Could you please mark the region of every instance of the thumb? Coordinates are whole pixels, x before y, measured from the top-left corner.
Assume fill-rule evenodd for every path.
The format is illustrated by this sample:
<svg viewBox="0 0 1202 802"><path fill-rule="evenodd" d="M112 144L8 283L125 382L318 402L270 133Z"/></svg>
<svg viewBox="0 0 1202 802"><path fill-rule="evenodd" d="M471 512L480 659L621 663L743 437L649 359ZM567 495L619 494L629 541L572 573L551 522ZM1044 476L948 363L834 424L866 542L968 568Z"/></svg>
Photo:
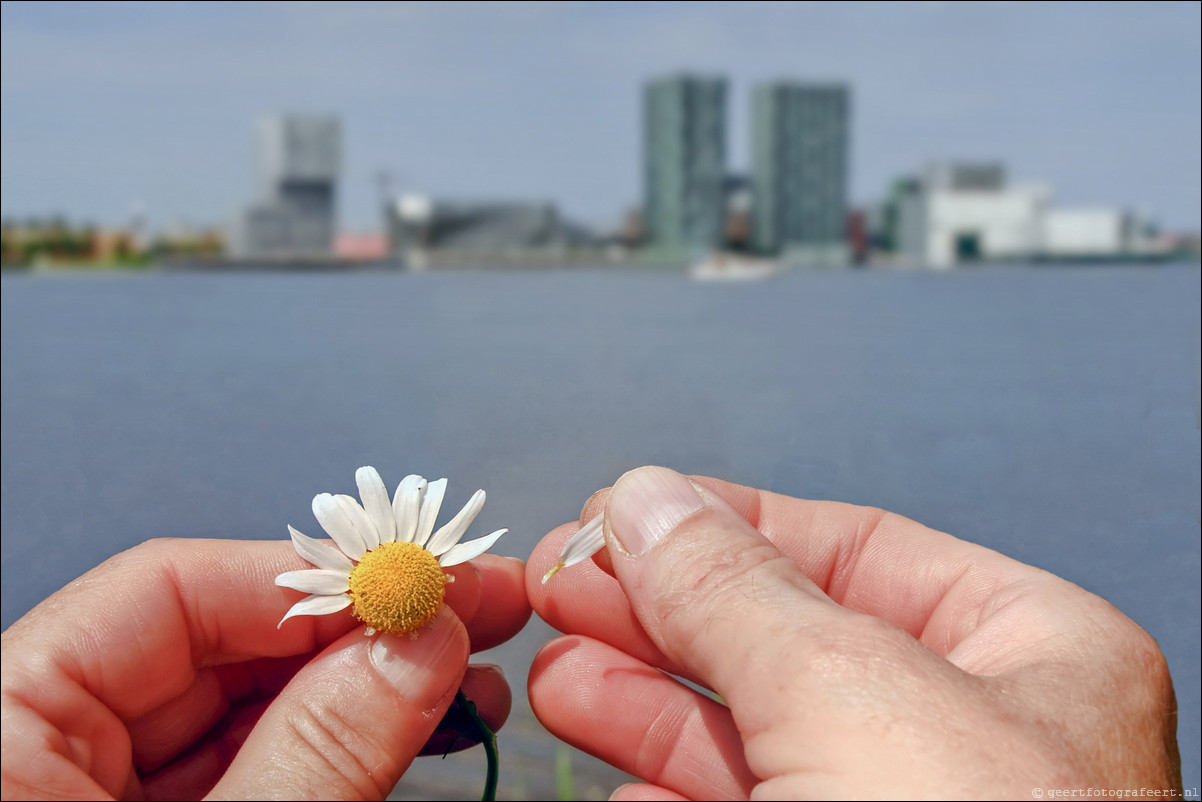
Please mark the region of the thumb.
<svg viewBox="0 0 1202 802"><path fill-rule="evenodd" d="M805 709L814 710L825 695L812 693L823 678L806 676L807 668L818 672L836 646L853 632L870 640L893 639L861 625L872 620L836 605L788 558L717 495L666 468L648 467L627 472L615 485L606 502L604 529L615 573L645 631L670 660L714 689L730 704L742 731L759 731L779 718L782 708L782 684L787 676L791 692L806 694Z"/></svg>
<svg viewBox="0 0 1202 802"><path fill-rule="evenodd" d="M382 799L389 794L440 721L462 680L469 653L469 638L461 622L446 605L433 620L410 636L381 635L367 639L358 628L337 640L296 675L264 713L209 798L357 799Z"/></svg>

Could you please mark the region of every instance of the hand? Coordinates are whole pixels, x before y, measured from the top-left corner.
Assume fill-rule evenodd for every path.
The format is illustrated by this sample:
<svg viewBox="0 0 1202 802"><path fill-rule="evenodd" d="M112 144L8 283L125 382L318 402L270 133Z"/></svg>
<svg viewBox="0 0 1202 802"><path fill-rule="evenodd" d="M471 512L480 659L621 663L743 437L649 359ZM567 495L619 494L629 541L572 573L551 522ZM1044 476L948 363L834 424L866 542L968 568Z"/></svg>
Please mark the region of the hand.
<svg viewBox="0 0 1202 802"><path fill-rule="evenodd" d="M497 667L467 667L468 652L495 646L520 630L529 616L520 561L487 554L449 570L456 580L447 586L446 607L414 636L367 636L349 613L290 619L279 631L275 625L299 595L274 585L277 574L306 567L288 542L155 540L118 555L47 599L3 633L3 798L15 798L274 798L383 799L426 744L442 752L453 738L435 729L460 685L494 730L506 719L510 704L509 688Z"/></svg>
<svg viewBox="0 0 1202 802"><path fill-rule="evenodd" d="M554 734L647 781L618 789L617 799L1015 797L1068 788L1153 788L1181 795L1175 703L1165 660L1153 639L1104 600L1052 575L884 511L829 502L803 501L701 477L687 479L664 468L642 468L624 475L609 493L594 495L581 515L585 521L604 511L607 548L596 556L613 577L588 561L539 583L576 525L563 526L546 536L528 562L527 584L536 612L567 635L543 647L530 670L529 693L534 713ZM673 673L717 692L720 702L667 676Z"/></svg>

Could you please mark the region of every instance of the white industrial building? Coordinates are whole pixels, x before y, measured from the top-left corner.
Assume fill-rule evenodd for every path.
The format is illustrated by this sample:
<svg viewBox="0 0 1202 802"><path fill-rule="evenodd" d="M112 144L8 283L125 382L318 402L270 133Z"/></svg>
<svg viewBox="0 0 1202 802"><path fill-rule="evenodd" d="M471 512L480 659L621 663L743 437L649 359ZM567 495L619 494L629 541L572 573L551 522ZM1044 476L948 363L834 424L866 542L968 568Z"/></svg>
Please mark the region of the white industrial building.
<svg viewBox="0 0 1202 802"><path fill-rule="evenodd" d="M1051 187L1038 183L1008 183L1001 164L931 164L917 178L899 182L885 216L891 221L894 251L901 263L942 269L975 262L1006 262L1060 260L1100 260L1120 258L1140 253L1139 228L1131 215L1114 208L1054 208Z"/></svg>
<svg viewBox="0 0 1202 802"><path fill-rule="evenodd" d="M1138 250L1138 231L1133 216L1121 210L1112 208L1067 208L1048 210L1044 220L1044 230L1043 254L1055 258L1078 259L1102 258L1119 253L1131 253Z"/></svg>

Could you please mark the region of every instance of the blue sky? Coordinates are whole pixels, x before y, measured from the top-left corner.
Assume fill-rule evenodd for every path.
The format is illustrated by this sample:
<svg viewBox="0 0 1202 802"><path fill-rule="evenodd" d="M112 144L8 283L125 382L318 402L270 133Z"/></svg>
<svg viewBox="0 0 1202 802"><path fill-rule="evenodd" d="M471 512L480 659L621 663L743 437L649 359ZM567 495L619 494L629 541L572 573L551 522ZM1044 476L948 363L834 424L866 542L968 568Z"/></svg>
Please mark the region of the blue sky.
<svg viewBox="0 0 1202 802"><path fill-rule="evenodd" d="M377 172L390 172L398 188L458 198L553 199L570 216L595 224L612 224L640 198L639 97L648 77L683 69L729 76L729 162L736 171L748 163L749 92L755 82L780 77L847 82L853 90L852 199L860 204L879 197L891 179L935 159L985 159L1005 161L1012 178L1047 181L1061 204L1120 206L1149 214L1169 228L1196 230L1200 227L1202 6L1197 3L445 3L356 3L245 3L3 2L0 30L0 210L6 218L62 213L73 219L116 225L143 208L152 225L223 223L252 197L252 121L261 113L279 110L332 112L343 119L346 152L339 204L344 228L378 227Z"/></svg>

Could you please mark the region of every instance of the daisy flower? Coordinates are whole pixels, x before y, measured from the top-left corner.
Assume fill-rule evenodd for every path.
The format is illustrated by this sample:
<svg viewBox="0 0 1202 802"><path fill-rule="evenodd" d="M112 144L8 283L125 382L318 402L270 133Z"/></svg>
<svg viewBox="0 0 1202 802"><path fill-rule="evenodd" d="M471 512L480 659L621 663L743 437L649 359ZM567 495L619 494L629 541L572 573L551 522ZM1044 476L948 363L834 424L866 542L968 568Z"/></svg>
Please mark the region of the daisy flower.
<svg viewBox="0 0 1202 802"><path fill-rule="evenodd" d="M565 543L558 561L542 578L543 585L561 569L577 564L589 558L605 546L603 531L603 515L597 515L582 527Z"/></svg>
<svg viewBox="0 0 1202 802"><path fill-rule="evenodd" d="M288 526L295 551L316 568L279 574L274 584L311 594L293 605L278 626L293 616L332 614L353 605L353 614L366 624L368 636L378 631L399 634L415 631L436 614L443 603L445 584L450 580L442 569L468 561L484 552L509 530L503 529L464 543L459 542L484 505L486 492L479 489L452 519L434 532L434 525L441 506L447 482L446 478L428 483L422 476L410 475L400 482L391 500L382 479L373 467L360 467L355 476L362 504L347 495L318 494L311 503L314 515L333 542L311 538Z"/></svg>

